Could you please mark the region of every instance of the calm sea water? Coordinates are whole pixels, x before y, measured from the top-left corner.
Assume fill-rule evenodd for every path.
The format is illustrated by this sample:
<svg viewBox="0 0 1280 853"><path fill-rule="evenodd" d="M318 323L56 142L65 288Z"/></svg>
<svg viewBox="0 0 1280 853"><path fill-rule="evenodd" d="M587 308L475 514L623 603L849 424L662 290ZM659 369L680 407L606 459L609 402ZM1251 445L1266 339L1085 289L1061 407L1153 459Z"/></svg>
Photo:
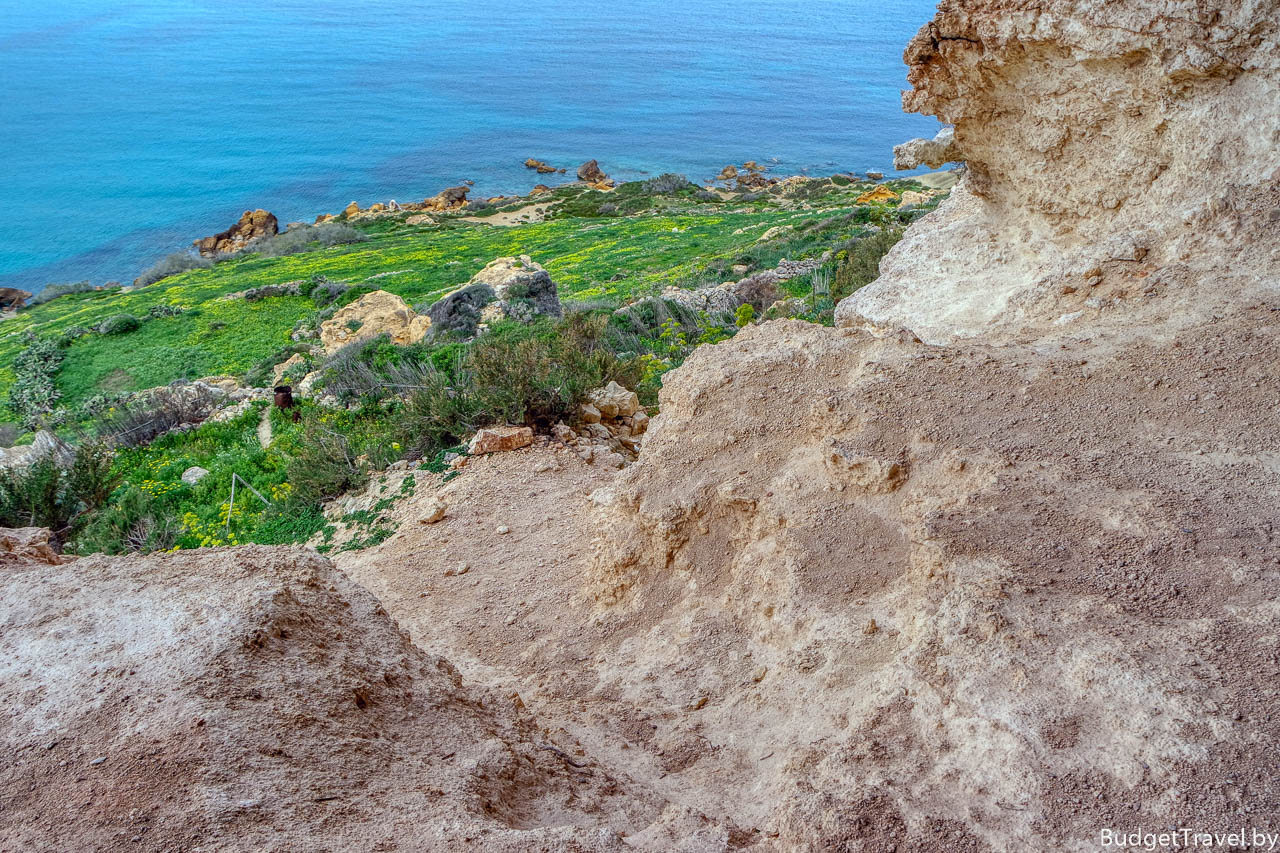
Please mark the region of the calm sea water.
<svg viewBox="0 0 1280 853"><path fill-rule="evenodd" d="M933 0L760 0L747 4L726 1L436 0L426 5L394 0L0 0L0 195L8 210L0 229L0 283L35 290L51 281L129 279L157 257L230 225L246 207L268 207L284 222L340 209L350 201L416 200L471 178L476 197L526 191L541 179L520 165L529 155L571 168L592 157L617 179L677 170L701 181L729 162L775 161L780 173L891 170L891 145L935 130L934 120L901 113L902 47L933 12Z"/></svg>

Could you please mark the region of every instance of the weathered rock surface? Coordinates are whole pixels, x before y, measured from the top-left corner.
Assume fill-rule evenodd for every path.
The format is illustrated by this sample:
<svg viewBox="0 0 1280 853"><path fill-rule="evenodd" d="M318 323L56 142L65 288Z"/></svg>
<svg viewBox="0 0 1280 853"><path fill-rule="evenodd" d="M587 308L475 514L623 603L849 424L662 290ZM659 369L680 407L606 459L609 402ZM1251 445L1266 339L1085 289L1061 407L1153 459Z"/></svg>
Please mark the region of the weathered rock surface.
<svg viewBox="0 0 1280 853"><path fill-rule="evenodd" d="M914 228L881 263L881 278L840 305L838 323L890 329L906 326L929 343L976 337L998 341L1077 327L1079 336L1102 336L1113 323L1165 328L1260 298L1273 288L1271 240L1263 237L1280 224L1270 216L1280 175L1274 140L1280 136L1274 1L1211 7L1190 2L1043 0L1015 13L995 2L946 2L906 49L912 91L904 95L904 106L954 124L954 146L963 153L968 172L923 228Z"/></svg>
<svg viewBox="0 0 1280 853"><path fill-rule="evenodd" d="M911 170L923 165L936 169L947 163L962 161L964 158L955 142L954 128L942 128L932 139L915 138L894 147L894 168L898 170Z"/></svg>
<svg viewBox="0 0 1280 853"><path fill-rule="evenodd" d="M76 558L57 553L49 542L50 531L46 528L38 527L27 527L23 528L0 528L0 567L4 567L29 563L49 565L60 565L71 561Z"/></svg>
<svg viewBox="0 0 1280 853"><path fill-rule="evenodd" d="M277 218L267 211L259 209L244 212L236 224L227 230L195 241L193 245L203 257L215 257L240 251L254 242L277 234L279 230Z"/></svg>
<svg viewBox="0 0 1280 853"><path fill-rule="evenodd" d="M622 850L620 835L640 831L662 810L659 798L630 795L631 783L602 773L593 758L571 755L572 741L541 732L518 698L465 684L450 662L417 649L375 598L315 554L287 548L246 547L127 559L90 557L62 567L42 558L8 564L0 572L0 699L8 710L0 724L0 741L11 758L0 769L6 816L0 823L0 847L17 850L217 850L239 851L373 848L389 851L488 849Z"/></svg>
<svg viewBox="0 0 1280 853"><path fill-rule="evenodd" d="M331 354L346 345L388 333L393 343L401 345L416 343L426 335L431 325L430 317L419 315L399 297L386 291L377 290L367 294L336 312L332 317L321 324L320 339L326 354Z"/></svg>
<svg viewBox="0 0 1280 853"><path fill-rule="evenodd" d="M555 285L546 269L526 255L515 257L503 257L490 262L469 281L468 287L485 286L491 288L496 301L488 309L490 313L525 320L530 319L533 315L562 316L563 311Z"/></svg>
<svg viewBox="0 0 1280 853"><path fill-rule="evenodd" d="M488 282L470 283L447 294L431 306L427 311L434 333L455 332L465 336L475 335L480 319L482 309L496 299L494 288Z"/></svg>
<svg viewBox="0 0 1280 853"><path fill-rule="evenodd" d="M579 166L576 173L578 180L593 184L598 184L606 182L610 179L600 167L597 161L593 159Z"/></svg>
<svg viewBox="0 0 1280 853"><path fill-rule="evenodd" d="M881 185L859 196L856 200L857 204L893 202L898 200L898 195L886 186Z"/></svg>
<svg viewBox="0 0 1280 853"><path fill-rule="evenodd" d="M24 307L27 299L31 298L33 294L24 290L8 287L0 287L0 310L15 310Z"/></svg>
<svg viewBox="0 0 1280 853"><path fill-rule="evenodd" d="M182 482L188 485L194 486L207 476L210 472L205 468L198 466L192 466L184 470L180 478Z"/></svg>

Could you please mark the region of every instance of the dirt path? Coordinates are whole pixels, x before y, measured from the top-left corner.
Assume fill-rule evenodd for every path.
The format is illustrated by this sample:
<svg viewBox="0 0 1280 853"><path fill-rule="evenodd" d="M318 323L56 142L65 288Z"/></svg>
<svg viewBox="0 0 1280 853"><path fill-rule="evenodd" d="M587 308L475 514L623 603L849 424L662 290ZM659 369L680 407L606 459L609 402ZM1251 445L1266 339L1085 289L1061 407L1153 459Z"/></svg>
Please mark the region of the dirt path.
<svg viewBox="0 0 1280 853"><path fill-rule="evenodd" d="M270 406L263 411L262 416L256 431L257 437L261 446L264 450L269 447L273 439L273 434L270 419Z"/></svg>

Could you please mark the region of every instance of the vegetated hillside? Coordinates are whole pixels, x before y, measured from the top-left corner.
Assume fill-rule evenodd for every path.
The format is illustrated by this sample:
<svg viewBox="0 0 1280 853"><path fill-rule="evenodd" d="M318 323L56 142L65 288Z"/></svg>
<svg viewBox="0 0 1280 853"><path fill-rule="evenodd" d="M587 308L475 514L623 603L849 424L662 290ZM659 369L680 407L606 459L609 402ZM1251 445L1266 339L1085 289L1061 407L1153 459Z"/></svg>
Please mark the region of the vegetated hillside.
<svg viewBox="0 0 1280 853"><path fill-rule="evenodd" d="M370 239L365 242L270 259L254 253L169 278L133 292L102 291L68 295L30 309L0 323L0 394L13 382L12 361L25 344L27 332L51 338L75 329L93 330L115 315L130 315L146 321L137 331L113 335L87 334L70 343L56 383L65 404L72 407L97 394L139 390L182 379L221 374L240 375L292 343L290 333L318 307L305 296L282 296L249 303L219 298L252 288L320 277L351 286L338 305L376 288L397 294L413 305L428 305L463 283L495 257L528 254L548 268L567 302L617 306L667 285L695 286L732 278L729 268L740 261L763 270L779 259L817 255L867 231L867 226L897 213L895 206L854 204L870 185L820 179L781 187L776 193L714 194L692 188L670 193L649 193L639 181L608 193L567 186L542 195L528 216L545 221L494 227L485 221L531 204L527 199L465 215L441 215L430 224L408 225L409 213L354 222ZM760 245L761 234L777 226L792 226L786 235ZM147 317L155 308L183 310L176 316ZM936 200L903 217L909 221L934 205ZM900 190L919 186L908 180L889 184ZM808 281L796 281L792 289L802 293Z"/></svg>
<svg viewBox="0 0 1280 853"><path fill-rule="evenodd" d="M635 389L652 405L663 376L698 346L733 336L745 324L784 315L830 322L835 298L874 278L877 260L900 237L903 226L936 206L940 193L911 191L913 180L878 186L875 200L864 198L873 184L831 179L788 178L762 192L705 191L676 176L624 185L610 192L569 185L540 195L431 217L413 213L366 214L333 225L303 226L249 247L249 252L129 292L69 292L2 321L16 379L9 385L8 404L26 429L53 429L83 449L68 477L52 459L0 473L0 523L47 526L74 553L170 550L258 542L301 542L323 533L319 547L328 551L334 528L320 514L320 503L362 488L372 474L400 461L442 472L447 451L456 450L477 428L499 422L527 423L546 433L558 421L573 423L586 393L613 380ZM524 257L549 290L542 306L521 303L517 316L487 320L487 333L476 336L478 315L451 308L425 336L393 340L391 327L376 323L430 309L485 268L486 275L519 274L527 262L517 257L489 266L498 255ZM381 541L391 531L366 509L338 520L367 528L348 548ZM271 385L292 382L298 389L298 406L290 412L267 411ZM134 392L196 377L232 374L210 383ZM231 501L233 477L257 492L241 490L240 502ZM367 301L391 312L378 317L363 313ZM733 292L710 286L738 278Z"/></svg>

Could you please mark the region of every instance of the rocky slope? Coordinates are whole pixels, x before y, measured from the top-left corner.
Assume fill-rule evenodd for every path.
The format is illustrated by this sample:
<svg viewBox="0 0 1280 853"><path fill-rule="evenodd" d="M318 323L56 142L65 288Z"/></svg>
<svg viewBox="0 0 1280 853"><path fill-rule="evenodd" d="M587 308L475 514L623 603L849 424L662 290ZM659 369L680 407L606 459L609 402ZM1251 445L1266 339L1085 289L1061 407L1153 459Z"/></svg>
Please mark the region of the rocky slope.
<svg viewBox="0 0 1280 853"><path fill-rule="evenodd" d="M1277 2L1214 9L1191 0L1106 4L1093 0L948 1L907 50L913 87L906 104L952 122L969 171L958 189L887 257L881 279L840 305L838 330L777 320L696 352L668 381L636 462L616 474L552 443L469 462L454 481L425 483L393 510L404 524L383 545L326 561L301 551L255 548L51 566L13 555L0 571L5 813L0 848L115 848L136 837L142 849L414 849L1097 850L1100 829L1277 827L1280 793L1273 760L1280 737L1280 456L1276 448L1280 346Z"/></svg>

